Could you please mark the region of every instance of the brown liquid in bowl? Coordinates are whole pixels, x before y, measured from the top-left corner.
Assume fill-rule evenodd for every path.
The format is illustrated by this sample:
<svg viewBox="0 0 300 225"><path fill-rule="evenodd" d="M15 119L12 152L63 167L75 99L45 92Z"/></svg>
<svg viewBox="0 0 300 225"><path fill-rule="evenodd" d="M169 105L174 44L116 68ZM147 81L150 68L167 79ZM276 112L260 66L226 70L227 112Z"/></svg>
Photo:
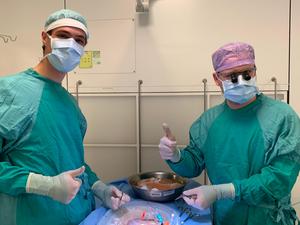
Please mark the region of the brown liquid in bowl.
<svg viewBox="0 0 300 225"><path fill-rule="evenodd" d="M137 185L139 188L151 190L151 189L166 190L170 190L175 189L182 186L182 184L177 182L178 181L166 178L147 178L149 179L144 179L137 182Z"/></svg>

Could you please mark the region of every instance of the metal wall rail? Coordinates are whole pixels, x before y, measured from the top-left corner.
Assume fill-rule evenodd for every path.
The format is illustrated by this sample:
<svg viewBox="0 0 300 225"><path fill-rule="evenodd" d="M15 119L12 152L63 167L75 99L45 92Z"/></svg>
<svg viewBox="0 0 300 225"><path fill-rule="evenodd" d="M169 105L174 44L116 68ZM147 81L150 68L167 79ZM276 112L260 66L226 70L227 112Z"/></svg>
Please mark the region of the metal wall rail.
<svg viewBox="0 0 300 225"><path fill-rule="evenodd" d="M277 81L276 77L272 77L271 80L273 83L274 81L274 98L276 101L277 97Z"/></svg>
<svg viewBox="0 0 300 225"><path fill-rule="evenodd" d="M204 97L204 103L203 107L205 112L209 108L210 104L210 96L221 96L221 92L211 91L207 91L207 80L203 78L203 91L195 92L194 91L190 92L175 92L171 93L167 92L151 92L149 93L141 92L141 86L144 82L140 79L137 84L137 92L127 93L96 93L92 92L88 93L87 92L83 93L79 92L79 86L83 83L80 79L76 83L76 88L75 97L79 104L80 94L82 97L87 96L93 96L97 97L110 96L116 96L120 97L125 96L123 97L130 96L135 97L136 101L136 130L137 132L136 143L130 144L125 144L103 143L85 143L84 146L87 147L111 147L124 148L129 147L136 148L137 162L137 167L136 169L137 173L140 173L142 168L141 155L142 148L158 148L158 144L142 144L141 135L141 97L154 96L193 96L198 95ZM274 98L276 99L278 95L277 85L277 81L275 77L270 80L274 82ZM206 171L204 171L204 184L208 184L208 179ZM279 92L284 95L284 100L286 100L286 91ZM185 145L177 145L180 147L185 147Z"/></svg>
<svg viewBox="0 0 300 225"><path fill-rule="evenodd" d="M140 173L141 171L141 105L140 107L141 101L141 86L143 83L143 81L141 80L139 80L137 85L138 93L136 100L137 120L136 118L137 130L137 173Z"/></svg>
<svg viewBox="0 0 300 225"><path fill-rule="evenodd" d="M204 89L203 87L204 93L204 109L203 113L204 112L206 111L208 107L207 102L207 79L203 79L202 81L203 83ZM208 181L206 168L203 172L204 176L204 185L207 185Z"/></svg>

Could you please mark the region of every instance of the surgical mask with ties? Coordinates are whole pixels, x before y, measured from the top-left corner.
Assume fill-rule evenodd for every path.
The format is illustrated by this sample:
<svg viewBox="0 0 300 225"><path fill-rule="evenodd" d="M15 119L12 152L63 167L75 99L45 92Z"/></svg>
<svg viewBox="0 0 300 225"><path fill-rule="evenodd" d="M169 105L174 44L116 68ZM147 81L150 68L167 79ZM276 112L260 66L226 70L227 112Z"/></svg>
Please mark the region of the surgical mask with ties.
<svg viewBox="0 0 300 225"><path fill-rule="evenodd" d="M253 77L249 80L244 80L241 74L238 76L238 80L235 84L230 80L221 81L223 86L224 95L225 99L227 99L233 102L240 104L242 104L246 102L252 98L257 94L259 93L259 92L256 86L256 79L257 78Z"/></svg>
<svg viewBox="0 0 300 225"><path fill-rule="evenodd" d="M47 57L51 65L57 70L64 73L68 72L72 70L80 63L80 59L84 52L84 50L83 46L79 44L72 38L64 39L56 38L52 38L52 37L48 35L51 41L51 44L52 52L46 55L44 58Z"/></svg>

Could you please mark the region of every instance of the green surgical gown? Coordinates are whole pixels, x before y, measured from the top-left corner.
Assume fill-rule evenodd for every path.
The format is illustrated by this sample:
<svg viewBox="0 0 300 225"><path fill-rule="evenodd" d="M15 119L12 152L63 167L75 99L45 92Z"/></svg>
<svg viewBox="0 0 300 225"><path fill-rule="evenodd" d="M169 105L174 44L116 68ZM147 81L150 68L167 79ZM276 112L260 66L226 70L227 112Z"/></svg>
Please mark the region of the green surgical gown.
<svg viewBox="0 0 300 225"><path fill-rule="evenodd" d="M59 84L39 75L32 68L18 74L1 78L0 83L0 225L78 225L94 208L94 198L90 190L91 185L98 179L84 160L83 140L86 130L86 121L73 97ZM71 203L67 205L55 201L48 197L35 194L27 194L25 187L29 172L50 176L54 176L68 170L75 169L83 165L87 168L81 178L83 182L78 193Z"/></svg>
<svg viewBox="0 0 300 225"><path fill-rule="evenodd" d="M298 115L286 104L272 99L260 93L255 101L243 108L234 110L230 108L225 102L207 111L192 124L189 134L190 142L182 151L182 159L177 163L168 162L169 166L180 175L188 177L196 177L206 168L211 184L234 183L236 196L234 200L220 200L215 202L213 206L214 221L215 225L260 225L287 224L292 225L296 217L294 209L290 205L290 193L298 175L300 164L300 123Z"/></svg>

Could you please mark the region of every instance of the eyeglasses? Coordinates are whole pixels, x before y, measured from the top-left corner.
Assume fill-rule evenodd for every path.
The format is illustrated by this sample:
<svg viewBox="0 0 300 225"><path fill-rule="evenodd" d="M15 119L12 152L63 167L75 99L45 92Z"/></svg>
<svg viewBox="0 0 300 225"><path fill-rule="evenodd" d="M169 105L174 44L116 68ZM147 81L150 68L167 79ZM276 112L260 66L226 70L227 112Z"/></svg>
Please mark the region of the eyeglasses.
<svg viewBox="0 0 300 225"><path fill-rule="evenodd" d="M256 69L255 65L254 67L246 70L237 72L229 73L217 73L217 75L220 79L220 80L224 81L231 80L232 83L237 83L238 81L238 77L241 75L243 79L247 81L251 79L251 78L254 74L256 70Z"/></svg>

